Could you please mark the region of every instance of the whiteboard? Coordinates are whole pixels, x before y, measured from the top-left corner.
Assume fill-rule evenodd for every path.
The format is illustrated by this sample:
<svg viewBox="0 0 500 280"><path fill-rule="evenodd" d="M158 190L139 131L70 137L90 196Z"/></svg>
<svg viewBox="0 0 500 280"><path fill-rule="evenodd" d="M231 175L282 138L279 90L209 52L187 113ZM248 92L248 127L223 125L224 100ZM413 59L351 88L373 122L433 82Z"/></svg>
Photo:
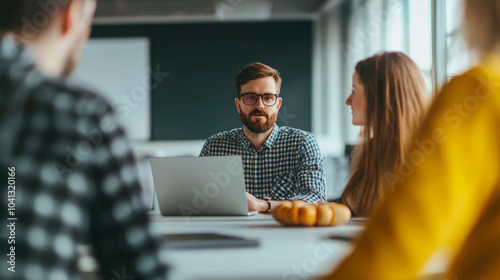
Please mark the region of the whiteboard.
<svg viewBox="0 0 500 280"><path fill-rule="evenodd" d="M104 39L91 39L82 52L81 58L73 77L80 82L83 82L103 96L113 105L118 120L125 129L127 136L132 140L149 140L151 135L150 92L150 43L149 38L108 38Z"/></svg>

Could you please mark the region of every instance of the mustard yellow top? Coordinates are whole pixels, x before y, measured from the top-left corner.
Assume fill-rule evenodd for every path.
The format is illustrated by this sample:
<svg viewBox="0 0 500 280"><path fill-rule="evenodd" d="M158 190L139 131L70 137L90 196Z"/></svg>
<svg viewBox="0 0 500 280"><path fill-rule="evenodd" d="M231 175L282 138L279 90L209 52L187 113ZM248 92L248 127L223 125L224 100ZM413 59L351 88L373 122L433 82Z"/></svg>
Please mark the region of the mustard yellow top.
<svg viewBox="0 0 500 280"><path fill-rule="evenodd" d="M489 55L482 63L450 81L436 98L420 131L416 136L408 164L393 174L386 174L394 183L394 192L388 195L374 214L364 233L359 238L352 254L345 259L327 279L342 280L346 279L365 280L369 279L394 280L414 279L432 255L442 249L451 249L453 259L445 277L450 280L481 279L500 279L500 56Z"/></svg>

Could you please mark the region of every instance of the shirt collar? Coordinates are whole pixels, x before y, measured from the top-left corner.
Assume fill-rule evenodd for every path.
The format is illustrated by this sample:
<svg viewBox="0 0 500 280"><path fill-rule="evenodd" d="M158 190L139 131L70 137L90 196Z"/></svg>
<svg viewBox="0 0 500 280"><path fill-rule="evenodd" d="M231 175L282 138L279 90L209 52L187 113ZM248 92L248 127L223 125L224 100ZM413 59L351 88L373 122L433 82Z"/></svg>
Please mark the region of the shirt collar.
<svg viewBox="0 0 500 280"><path fill-rule="evenodd" d="M243 132L243 128L240 128L238 132L238 139L237 139L240 145L241 145L245 148L251 148L251 144L249 140L244 136Z"/></svg>
<svg viewBox="0 0 500 280"><path fill-rule="evenodd" d="M500 69L499 62L500 64L500 55L493 53L488 53L490 54L483 55L483 56L480 61L480 65L483 67L485 67L489 70L495 73L499 73Z"/></svg>
<svg viewBox="0 0 500 280"><path fill-rule="evenodd" d="M12 37L7 35L7 36L0 37L0 59L2 62L0 66L0 72L7 71L9 70L11 65L15 63L17 65L15 69L12 69L16 72L12 74L22 73L23 68L32 68L34 65L34 57L33 53L26 49L19 46Z"/></svg>
<svg viewBox="0 0 500 280"><path fill-rule="evenodd" d="M5 36L0 38L0 56L5 59L11 59L15 58L20 51L19 47L17 45L14 41L12 37L9 36Z"/></svg>
<svg viewBox="0 0 500 280"><path fill-rule="evenodd" d="M272 131L265 143L263 147L268 148L266 149L271 149L274 143L277 138L279 129L279 126L275 123ZM250 142L245 136L243 133L243 128L239 130L238 136L238 142L244 147L253 149Z"/></svg>
<svg viewBox="0 0 500 280"><path fill-rule="evenodd" d="M279 127L275 122L272 133L270 135L264 144L264 146L268 148L269 149L271 149L273 145L275 140L277 139L279 128Z"/></svg>

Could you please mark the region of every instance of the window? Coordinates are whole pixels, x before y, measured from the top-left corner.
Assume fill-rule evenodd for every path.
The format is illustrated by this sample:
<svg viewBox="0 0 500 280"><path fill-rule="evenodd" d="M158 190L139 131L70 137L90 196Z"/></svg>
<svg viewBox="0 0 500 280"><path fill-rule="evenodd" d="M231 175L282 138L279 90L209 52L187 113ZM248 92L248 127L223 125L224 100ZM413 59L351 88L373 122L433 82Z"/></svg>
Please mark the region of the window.
<svg viewBox="0 0 500 280"><path fill-rule="evenodd" d="M423 0L421 1L409 1L409 35L408 33L409 41L409 50L408 54L416 63L423 72L429 94L432 92L432 83L431 79L432 63L432 36L431 13L431 0Z"/></svg>
<svg viewBox="0 0 500 280"><path fill-rule="evenodd" d="M406 2L403 0L386 0L386 13L388 14L386 31L387 33L387 37L385 47L386 51L397 51L406 52L405 43L405 12L404 6Z"/></svg>
<svg viewBox="0 0 500 280"><path fill-rule="evenodd" d="M471 59L468 55L467 47L460 31L460 22L462 13L461 4L462 0L446 0L446 40L447 46L446 69L446 75L448 79L461 73L469 67L471 63Z"/></svg>

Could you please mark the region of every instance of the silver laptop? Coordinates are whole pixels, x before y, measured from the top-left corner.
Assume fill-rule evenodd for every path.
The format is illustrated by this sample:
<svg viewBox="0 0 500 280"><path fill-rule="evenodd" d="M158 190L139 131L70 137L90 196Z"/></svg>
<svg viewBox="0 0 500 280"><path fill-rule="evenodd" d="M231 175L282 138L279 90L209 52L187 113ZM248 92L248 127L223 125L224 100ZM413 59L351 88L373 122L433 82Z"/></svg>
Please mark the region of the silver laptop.
<svg viewBox="0 0 500 280"><path fill-rule="evenodd" d="M161 214L165 216L246 216L256 214L257 212L249 212L246 199L244 179L241 156L218 156L216 157L155 157L150 159L154 182Z"/></svg>

